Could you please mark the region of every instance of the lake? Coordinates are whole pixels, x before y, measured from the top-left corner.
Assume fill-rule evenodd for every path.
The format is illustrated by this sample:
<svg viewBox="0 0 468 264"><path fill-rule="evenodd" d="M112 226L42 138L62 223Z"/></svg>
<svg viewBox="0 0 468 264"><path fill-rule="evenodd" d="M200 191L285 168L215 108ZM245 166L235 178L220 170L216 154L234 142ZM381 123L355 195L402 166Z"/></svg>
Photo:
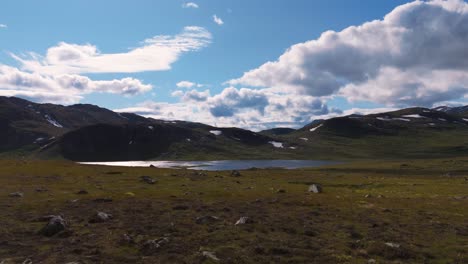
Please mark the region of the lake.
<svg viewBox="0 0 468 264"><path fill-rule="evenodd" d="M220 171L225 170L243 170L253 168L257 168L261 169L266 168L275 168L292 169L339 164L339 162L330 161L308 160L223 160L219 161L130 161L108 162L80 162L80 164L91 165L119 166L130 167L148 167L152 165L159 168L185 168L195 170Z"/></svg>

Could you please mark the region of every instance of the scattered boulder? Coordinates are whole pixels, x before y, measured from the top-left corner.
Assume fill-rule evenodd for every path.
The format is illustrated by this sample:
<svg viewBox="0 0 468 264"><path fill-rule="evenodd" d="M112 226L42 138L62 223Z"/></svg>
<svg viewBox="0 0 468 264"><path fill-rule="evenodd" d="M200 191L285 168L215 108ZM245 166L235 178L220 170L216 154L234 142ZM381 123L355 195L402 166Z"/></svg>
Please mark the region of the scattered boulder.
<svg viewBox="0 0 468 264"><path fill-rule="evenodd" d="M235 170L234 169L231 173L231 176L234 177L240 177L241 175L239 171Z"/></svg>
<svg viewBox="0 0 468 264"><path fill-rule="evenodd" d="M308 191L308 192L317 193L322 193L323 190L322 189L321 185L317 184L313 184L309 186Z"/></svg>
<svg viewBox="0 0 468 264"><path fill-rule="evenodd" d="M220 220L220 218L215 216L203 216L201 217L197 217L195 221L198 224L208 224L216 222Z"/></svg>
<svg viewBox="0 0 468 264"><path fill-rule="evenodd" d="M218 257L217 258L214 252L207 251L203 251L202 254L203 257L210 259L214 261L218 262L221 260Z"/></svg>
<svg viewBox="0 0 468 264"><path fill-rule="evenodd" d="M22 198L24 195L22 192L12 192L14 193L10 193L9 196L10 197Z"/></svg>
<svg viewBox="0 0 468 264"><path fill-rule="evenodd" d="M135 243L135 241L133 237L131 235L127 234L123 234L123 235L120 241L120 244L124 245L133 244Z"/></svg>
<svg viewBox="0 0 468 264"><path fill-rule="evenodd" d="M241 217L235 224L236 225L241 225L251 223L252 223L254 222L250 219L252 218L247 217L243 216L245 217Z"/></svg>
<svg viewBox="0 0 468 264"><path fill-rule="evenodd" d="M84 195L90 193L86 190L82 189L83 190L78 191L76 194L80 195Z"/></svg>
<svg viewBox="0 0 468 264"><path fill-rule="evenodd" d="M155 166L151 164L150 166L149 164L149 168L157 168Z"/></svg>
<svg viewBox="0 0 468 264"><path fill-rule="evenodd" d="M161 238L160 238L152 240L148 240L143 244L142 249L143 252L148 253L154 252L154 251L159 249L166 244L169 243L169 238L165 237Z"/></svg>
<svg viewBox="0 0 468 264"><path fill-rule="evenodd" d="M278 189L277 192L278 193L286 193L286 190L282 189Z"/></svg>
<svg viewBox="0 0 468 264"><path fill-rule="evenodd" d="M391 242L387 242L384 244L392 248L399 248L400 246L400 244L395 243Z"/></svg>
<svg viewBox="0 0 468 264"><path fill-rule="evenodd" d="M106 222L112 219L114 217L110 214L108 214L104 212L98 212L90 218L89 223L101 223Z"/></svg>
<svg viewBox="0 0 468 264"><path fill-rule="evenodd" d="M58 233L66 229L66 221L60 216L52 216L49 220L47 224L39 231L39 234L49 237L53 236Z"/></svg>
<svg viewBox="0 0 468 264"><path fill-rule="evenodd" d="M153 179L149 176L142 176L140 177L141 181L142 181L148 184L155 184L156 182L157 181Z"/></svg>

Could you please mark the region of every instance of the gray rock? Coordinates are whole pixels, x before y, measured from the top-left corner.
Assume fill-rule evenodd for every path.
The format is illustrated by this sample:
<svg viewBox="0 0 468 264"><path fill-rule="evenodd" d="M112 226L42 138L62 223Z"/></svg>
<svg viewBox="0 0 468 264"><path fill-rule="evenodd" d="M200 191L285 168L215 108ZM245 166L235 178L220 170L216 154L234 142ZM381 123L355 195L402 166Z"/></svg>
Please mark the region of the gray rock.
<svg viewBox="0 0 468 264"><path fill-rule="evenodd" d="M39 234L49 237L53 236L58 233L66 229L66 221L60 216L52 216L49 220L47 224L39 231Z"/></svg>
<svg viewBox="0 0 468 264"><path fill-rule="evenodd" d="M370 259L366 262L369 264L375 264L376 262L376 260L374 259Z"/></svg>
<svg viewBox="0 0 468 264"><path fill-rule="evenodd" d="M385 245L392 248L400 248L400 244L395 243L391 242L386 242Z"/></svg>
<svg viewBox="0 0 468 264"><path fill-rule="evenodd" d="M12 192L14 193L10 193L9 196L10 197L14 197L21 198L25 195L21 192Z"/></svg>
<svg viewBox="0 0 468 264"><path fill-rule="evenodd" d="M322 193L322 189L321 185L317 184L313 184L309 186L308 191L308 192L317 193Z"/></svg>
<svg viewBox="0 0 468 264"><path fill-rule="evenodd" d="M123 234L123 235L121 239L121 244L134 244L135 242L134 238L131 235L127 234Z"/></svg>
<svg viewBox="0 0 468 264"><path fill-rule="evenodd" d="M231 173L231 176L236 177L240 177L241 175L239 171L235 170L234 169Z"/></svg>
<svg viewBox="0 0 468 264"><path fill-rule="evenodd" d="M217 257L216 256L214 252L207 251L203 251L202 254L203 257L208 258L212 260L217 262L221 260Z"/></svg>
<svg viewBox="0 0 468 264"><path fill-rule="evenodd" d="M155 184L156 182L157 181L153 179L149 176L142 176L140 177L141 181L142 181L148 184Z"/></svg>
<svg viewBox="0 0 468 264"><path fill-rule="evenodd" d="M237 225L241 225L250 223L254 223L253 222L249 217L244 217L246 216L242 217L234 224Z"/></svg>
<svg viewBox="0 0 468 264"><path fill-rule="evenodd" d="M106 222L112 219L114 217L110 214L108 214L104 212L98 212L90 218L89 223L101 223Z"/></svg>
<svg viewBox="0 0 468 264"><path fill-rule="evenodd" d="M166 244L169 243L169 238L165 237L161 238L160 238L152 240L148 240L143 244L142 249L145 252L151 252L161 248L162 247Z"/></svg>

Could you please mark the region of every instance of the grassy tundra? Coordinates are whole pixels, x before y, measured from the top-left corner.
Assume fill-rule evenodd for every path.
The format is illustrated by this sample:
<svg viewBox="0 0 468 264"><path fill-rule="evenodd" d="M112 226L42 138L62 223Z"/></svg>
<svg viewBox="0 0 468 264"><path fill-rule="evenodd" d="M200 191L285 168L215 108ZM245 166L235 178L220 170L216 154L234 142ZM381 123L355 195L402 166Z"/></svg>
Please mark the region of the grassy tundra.
<svg viewBox="0 0 468 264"><path fill-rule="evenodd" d="M420 263L468 263L468 158L461 157L452 159L352 162L337 166L292 170L273 169L241 171L239 177L232 176L230 172L197 172L183 169L129 168L79 165L63 161L0 161L0 263L47 263L326 263ZM48 222L41 218L48 215L60 215L66 220L66 229L50 237L37 234ZM97 211L111 214L112 218L101 223L89 223ZM323 188L323 193L308 193L308 185L318 182ZM140 176L149 176L157 182L151 185L140 180ZM234 225L243 216L250 218L245 224ZM13 192L21 192L24 197L9 197Z"/></svg>

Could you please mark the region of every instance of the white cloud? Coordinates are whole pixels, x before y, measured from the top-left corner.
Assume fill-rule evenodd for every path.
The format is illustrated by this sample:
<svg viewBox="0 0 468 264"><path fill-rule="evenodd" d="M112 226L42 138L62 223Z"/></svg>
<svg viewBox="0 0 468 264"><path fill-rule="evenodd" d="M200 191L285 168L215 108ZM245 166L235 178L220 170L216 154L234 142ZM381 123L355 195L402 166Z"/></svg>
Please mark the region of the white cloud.
<svg viewBox="0 0 468 264"><path fill-rule="evenodd" d="M207 100L210 96L210 92L209 90L201 91L193 90L184 92L179 90L175 91L171 94L174 97L180 97L182 102L203 102Z"/></svg>
<svg viewBox="0 0 468 264"><path fill-rule="evenodd" d="M9 27L5 24L0 24L0 28L7 28Z"/></svg>
<svg viewBox="0 0 468 264"><path fill-rule="evenodd" d="M219 17L215 14L214 16L213 14L213 20L216 24L221 25L225 24L224 23L224 21Z"/></svg>
<svg viewBox="0 0 468 264"><path fill-rule="evenodd" d="M176 84L176 86L179 88L188 88L197 87L199 88L204 86L201 84L196 83L188 81L181 81Z"/></svg>
<svg viewBox="0 0 468 264"><path fill-rule="evenodd" d="M179 90L172 93L173 96L181 98L179 103L172 103L144 102L134 107L117 110L123 112L132 112L159 119L170 119L185 120L220 126L231 126L242 127L255 130L260 130L279 126L296 127L307 124L313 120L318 116L337 114L342 112L333 109L329 109L323 100L311 96L283 93L279 93L271 89L265 89L257 90L244 88L240 89L230 87L225 89L218 94L211 96L209 90L201 91L192 90L190 91L183 91Z"/></svg>
<svg viewBox="0 0 468 264"><path fill-rule="evenodd" d="M350 100L366 100L383 103L389 105L431 105L440 101L459 99L468 94L468 34L468 4L461 0L417 1L397 7L382 20L378 20L347 28L339 32L327 31L317 39L294 45L281 55L277 61L268 62L256 69L247 72L241 77L228 82L232 85L242 85L258 87L271 87L313 96L344 95Z"/></svg>
<svg viewBox="0 0 468 264"><path fill-rule="evenodd" d="M68 104L79 102L85 94L94 93L109 93L125 95L133 95L146 92L152 89L152 85L144 84L139 80L132 78L128 78L109 80L92 80L88 77L78 75L68 74L50 76L37 73L31 73L22 71L16 68L0 64L0 96L17 96L40 102L48 102Z"/></svg>
<svg viewBox="0 0 468 264"><path fill-rule="evenodd" d="M142 46L123 53L116 53L106 54L99 51L96 46L89 44L81 45L62 42L55 46L48 49L47 53L44 57L34 53L25 58L12 54L15 59L21 63L21 68L28 71L50 75L59 74L102 73L130 73L148 71L161 71L170 69L172 64L184 53L198 50L210 44L212 37L210 32L201 27L190 26L185 28L180 34L173 36L162 35L151 38L144 41Z"/></svg>
<svg viewBox="0 0 468 264"><path fill-rule="evenodd" d="M198 4L197 4L193 2L189 2L185 3L181 6L184 8L199 8Z"/></svg>

